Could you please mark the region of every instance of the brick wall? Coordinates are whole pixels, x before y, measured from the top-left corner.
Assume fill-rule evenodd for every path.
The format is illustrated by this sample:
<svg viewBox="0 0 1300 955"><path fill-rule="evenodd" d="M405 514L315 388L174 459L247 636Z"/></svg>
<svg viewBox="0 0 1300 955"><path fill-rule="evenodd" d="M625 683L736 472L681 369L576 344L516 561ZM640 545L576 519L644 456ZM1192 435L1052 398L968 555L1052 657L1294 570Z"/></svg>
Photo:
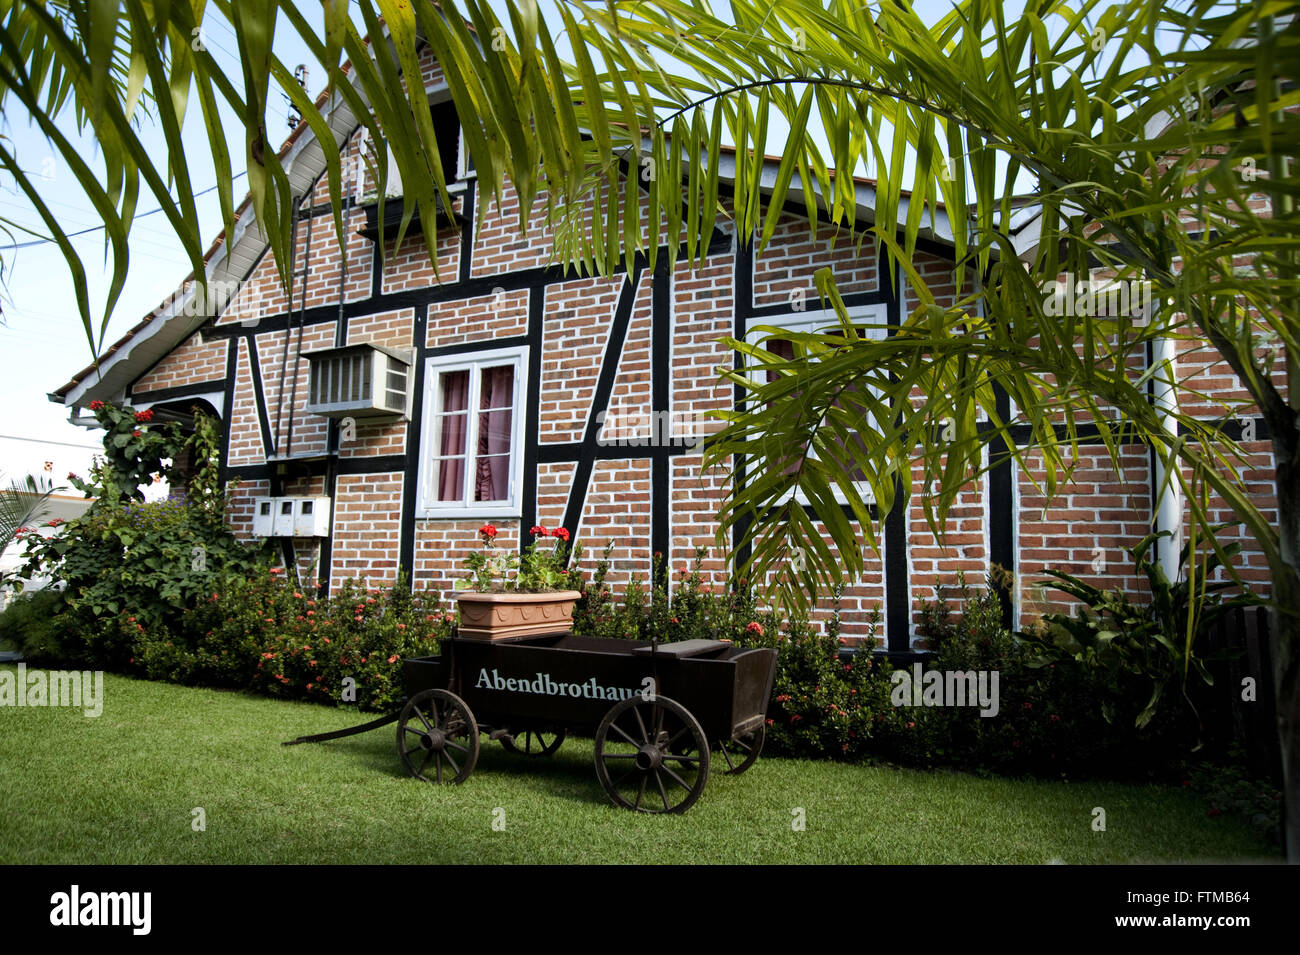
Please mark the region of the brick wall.
<svg viewBox="0 0 1300 955"><path fill-rule="evenodd" d="M738 312L761 308L763 325L818 309L813 272L829 264L843 293L880 303L890 290L874 244L823 228L815 236L793 215L781 223L767 249L753 255L751 302L737 302L735 253L715 254L698 272L678 265L669 276L667 311L656 314L653 274L645 274L629 294L626 278L564 278L533 295L522 272L553 263L552 234L538 225L526 238L517 235L517 195L508 187L473 236L469 286L457 295L461 236L454 228L439 233L439 269L436 276L419 236L410 237L384 257L379 300L371 303L374 244L356 235L365 214L354 208L347 220L347 340L429 352L485 350L530 334L530 306L541 301L539 417L523 425L553 457L584 439L620 296L632 294L631 312L606 415L633 418L668 410L671 436L689 441L718 426L706 414L732 405L732 387L718 380L717 369L734 361L722 339L735 334ZM524 478L535 488L536 512L495 520L503 547L517 546L520 524L561 525L572 502L583 501L577 527L592 567L607 539L614 542L610 582L615 586L650 575L656 507L667 515L665 558L676 580L702 546L708 553L703 569L711 586L725 585L728 556L717 548L715 519L724 491L720 472L703 472L699 449L677 447L668 462L668 500L656 500L650 459L594 460L583 486L573 487L581 468L573 461L545 460ZM1053 568L1142 594L1145 587L1125 552L1151 530L1151 473L1146 451L1125 447L1118 476L1100 445L1083 446L1072 480L1047 500L1041 456L1031 452L1026 469L1014 471L1013 531L1021 618L1069 604L1043 584ZM291 420L295 454L322 454L326 448L327 421L306 413L307 361L295 367L296 339L290 339L284 387L279 383L287 332L272 326L290 307L269 256L263 258L217 325L245 324L235 339L238 361L230 420L230 465L257 467L266 462L250 370L250 342L256 343L266 408L274 430L277 407L284 407L278 439L283 451ZM927 524L920 495L903 514L910 599L905 615L914 630L922 601L965 581L980 584L993 552L987 478L964 488L940 539ZM376 584L393 580L398 571L405 474L386 460L379 474L339 473L335 493L330 578L364 577ZM414 582L448 595L484 517L417 519L408 525ZM221 381L225 372L227 342L190 339L142 378L139 389ZM356 433L338 451L344 472L362 469L366 458L404 455L407 471L418 468L422 449L406 447L407 421L358 419ZM843 592L840 603L843 632L851 642L870 634L874 616L888 610L885 563L870 555L862 577ZM1183 351L1179 373L1208 396L1183 408L1209 418L1250 411L1223 408L1221 399L1243 396L1229 372L1213 353ZM342 260L330 218L313 219L307 306L328 312L337 302ZM1267 441L1247 442L1246 480L1251 494L1271 507L1271 457ZM915 263L941 304L959 296L951 260L922 251ZM231 524L242 534L251 532L251 496L270 492L268 480L247 480L232 497ZM1268 576L1257 544L1242 534L1245 551L1238 563L1244 577L1263 586ZM655 344L668 337L667 409L655 409ZM303 329L303 352L334 344L333 315ZM419 292L432 291L423 341L413 341ZM320 475L286 485L287 493L320 493ZM318 541L295 542L305 561L320 554ZM356 141L349 145L345 165L355 170ZM1210 499L1216 518L1229 519L1221 502ZM823 621L831 610L827 599L813 615ZM914 293L904 290L903 309L917 305ZM329 201L320 183L312 202ZM636 433L649 437L649 417Z"/></svg>

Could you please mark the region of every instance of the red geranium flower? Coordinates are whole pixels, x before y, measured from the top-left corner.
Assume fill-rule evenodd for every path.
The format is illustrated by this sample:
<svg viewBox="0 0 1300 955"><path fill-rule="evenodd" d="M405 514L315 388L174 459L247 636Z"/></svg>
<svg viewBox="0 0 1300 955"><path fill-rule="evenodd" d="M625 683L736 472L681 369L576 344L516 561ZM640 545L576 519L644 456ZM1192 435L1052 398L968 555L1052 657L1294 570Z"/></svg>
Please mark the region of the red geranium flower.
<svg viewBox="0 0 1300 955"><path fill-rule="evenodd" d="M745 626L745 632L761 636L763 635L763 627L758 622L751 622Z"/></svg>
<svg viewBox="0 0 1300 955"><path fill-rule="evenodd" d="M529 530L531 534L538 537L544 537L548 536L548 532L544 526L536 525Z"/></svg>
<svg viewBox="0 0 1300 955"><path fill-rule="evenodd" d="M570 534L568 530L564 528L558 528L551 534L556 538L566 542L570 539Z"/></svg>
<svg viewBox="0 0 1300 955"><path fill-rule="evenodd" d="M133 437L137 437L137 438L142 436L142 431L141 431L137 429L133 431Z"/></svg>
<svg viewBox="0 0 1300 955"><path fill-rule="evenodd" d="M101 410L104 406L104 401L96 399L91 401L89 405L90 410L95 411Z"/></svg>
<svg viewBox="0 0 1300 955"><path fill-rule="evenodd" d="M135 413L134 417L137 422L148 422L152 420L154 416L154 413L152 409L146 409Z"/></svg>
<svg viewBox="0 0 1300 955"><path fill-rule="evenodd" d="M492 540L497 536L497 528L492 524L489 523L484 525L479 529L479 533L486 543Z"/></svg>

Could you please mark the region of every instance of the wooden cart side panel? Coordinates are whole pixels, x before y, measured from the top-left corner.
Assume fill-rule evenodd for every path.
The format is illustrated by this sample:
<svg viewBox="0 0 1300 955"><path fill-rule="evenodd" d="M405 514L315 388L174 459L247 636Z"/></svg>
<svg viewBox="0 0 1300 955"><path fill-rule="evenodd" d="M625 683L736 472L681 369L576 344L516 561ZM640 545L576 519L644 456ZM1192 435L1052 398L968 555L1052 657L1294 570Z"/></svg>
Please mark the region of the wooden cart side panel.
<svg viewBox="0 0 1300 955"><path fill-rule="evenodd" d="M404 693L409 698L420 692L430 689L447 689L449 682L448 662L441 656L430 657L409 658L402 661L402 676Z"/></svg>
<svg viewBox="0 0 1300 955"><path fill-rule="evenodd" d="M734 658L736 670L735 677L734 707L732 717L732 730L737 731L752 729L756 721L765 718L773 690L778 652L773 649L751 649L741 653Z"/></svg>

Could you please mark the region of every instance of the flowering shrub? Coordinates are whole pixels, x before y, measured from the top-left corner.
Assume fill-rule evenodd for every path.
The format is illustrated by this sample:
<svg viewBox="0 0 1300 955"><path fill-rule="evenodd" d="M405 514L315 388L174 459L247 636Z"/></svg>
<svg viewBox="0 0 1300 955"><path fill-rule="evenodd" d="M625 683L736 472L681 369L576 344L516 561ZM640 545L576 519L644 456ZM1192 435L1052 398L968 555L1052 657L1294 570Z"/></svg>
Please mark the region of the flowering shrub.
<svg viewBox="0 0 1300 955"><path fill-rule="evenodd" d="M571 586L582 594L574 609L574 631L580 634L627 639L650 639L652 635L665 642L696 638L736 639L754 635L751 624L767 631L777 626L778 616L760 606L757 597L747 581L738 580L729 588L715 588L705 581L700 568L708 551L698 550L691 564L679 567L674 591L669 597L668 569L661 553L653 555L651 580L648 586L634 576L622 590L620 602L607 580L613 543L609 544L596 562L589 580L582 569L583 549L575 544L570 575Z"/></svg>
<svg viewBox="0 0 1300 955"><path fill-rule="evenodd" d="M234 537L220 516L190 502L172 500L112 507L106 502L69 523L64 533L50 538L27 536L23 577L49 574L59 587L58 615L64 625L61 650L80 663L119 668L127 662L130 646L114 621L121 616L135 616L143 627L164 631L178 628L184 611L204 596L250 574L261 561L258 551Z"/></svg>
<svg viewBox="0 0 1300 955"><path fill-rule="evenodd" d="M773 695L768 711L766 752L811 758L852 759L873 753L874 738L882 732L881 721L900 721L901 715L890 706L887 658L873 656L874 638L869 638L866 651L849 658L840 655L838 610L831 618L824 632L819 632L804 620L791 620L779 629L764 630L759 623L745 629L739 645L770 647L779 653ZM873 632L878 621L872 616Z"/></svg>
<svg viewBox="0 0 1300 955"><path fill-rule="evenodd" d="M118 669L127 665L140 632L177 632L184 613L204 596L245 578L266 560L263 550L238 540L224 523L225 493L217 484L214 460L220 443L212 420L197 414L195 433L186 440L173 424L150 429L139 443L134 438L135 424L151 421L153 414L96 402L95 414L106 429L104 459L98 460L88 481L70 473L68 481L96 500L84 514L65 525L61 534L48 538L35 534L25 535L25 563L18 575L25 578L50 577L57 597L53 615L59 636L46 642L35 656ZM165 470L161 461L187 452L200 467L185 499L143 503L137 483ZM128 628L121 622L133 617Z"/></svg>
<svg viewBox="0 0 1300 955"><path fill-rule="evenodd" d="M133 665L147 677L185 683L246 688L269 695L381 710L394 707L403 697L399 662L406 657L436 654L441 639L453 632L454 615L444 611L436 594L410 591L403 581L386 590L368 590L349 579L327 598L302 589L273 567L209 596L186 614L183 627L175 634L141 636Z"/></svg>

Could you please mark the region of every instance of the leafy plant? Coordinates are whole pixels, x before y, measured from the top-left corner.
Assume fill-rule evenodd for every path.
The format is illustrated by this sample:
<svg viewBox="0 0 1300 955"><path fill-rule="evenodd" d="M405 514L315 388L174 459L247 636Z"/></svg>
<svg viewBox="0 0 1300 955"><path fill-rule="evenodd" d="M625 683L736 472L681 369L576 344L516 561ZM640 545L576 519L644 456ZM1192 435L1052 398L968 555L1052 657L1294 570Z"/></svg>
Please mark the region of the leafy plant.
<svg viewBox="0 0 1300 955"><path fill-rule="evenodd" d="M1150 683L1147 702L1135 717L1137 727L1145 726L1155 715L1169 683L1177 679L1188 703L1187 676L1194 671L1205 685L1213 685L1213 678L1197 648L1198 638L1231 608L1261 604L1261 598L1247 591L1224 597L1224 592L1234 586L1233 581L1211 582L1221 562L1220 554L1229 561L1240 552L1240 543L1220 544L1207 554L1198 572L1192 558L1193 540L1184 544L1179 555L1180 577L1171 583L1153 552L1153 544L1171 533L1164 531L1148 535L1130 550L1138 572L1147 578L1151 595L1150 603L1137 604L1123 590L1102 590L1073 575L1050 569L1047 573L1058 581L1051 585L1081 602L1077 614L1047 613L1038 625L1017 635L1035 650L1035 667L1070 659L1084 668L1138 676ZM1234 525L1214 527L1215 534ZM1114 710L1107 709L1107 718L1114 718Z"/></svg>
<svg viewBox="0 0 1300 955"><path fill-rule="evenodd" d="M506 592L539 593L568 589L570 581L568 542L571 534L565 528L549 531L543 526L534 526L531 530L534 539L525 547L522 557L496 545L497 527L489 523L482 526L478 533L484 549L472 552L463 561L468 571L467 577L454 582L457 590L470 589L481 592Z"/></svg>
<svg viewBox="0 0 1300 955"><path fill-rule="evenodd" d="M217 485L215 468L200 466L184 498L144 503L138 485L160 473L177 476L165 459L176 459L188 449L192 461L211 463L218 441L213 423L199 414L194 434L186 439L174 424L149 427L154 414L93 401L95 414L105 428L105 456L97 461L88 481L71 474L68 480L96 500L83 515L67 523L63 533L50 537L27 535L22 578L50 577L58 593L55 615L62 635L58 642L61 653L101 666L125 666L138 632L168 632L178 627L185 611L234 580L244 579L267 561L264 549L240 541L225 523L226 490Z"/></svg>
<svg viewBox="0 0 1300 955"><path fill-rule="evenodd" d="M56 490L48 479L40 479L28 474L24 481L11 480L9 489L0 489L0 554L7 548L11 542L23 535L18 532L26 532L26 525L39 521L47 511L48 498Z"/></svg>

